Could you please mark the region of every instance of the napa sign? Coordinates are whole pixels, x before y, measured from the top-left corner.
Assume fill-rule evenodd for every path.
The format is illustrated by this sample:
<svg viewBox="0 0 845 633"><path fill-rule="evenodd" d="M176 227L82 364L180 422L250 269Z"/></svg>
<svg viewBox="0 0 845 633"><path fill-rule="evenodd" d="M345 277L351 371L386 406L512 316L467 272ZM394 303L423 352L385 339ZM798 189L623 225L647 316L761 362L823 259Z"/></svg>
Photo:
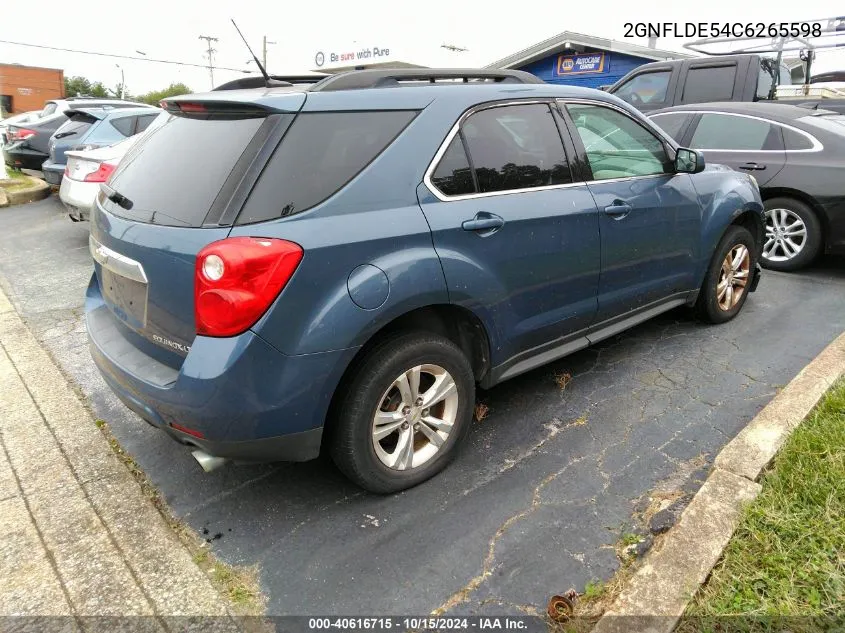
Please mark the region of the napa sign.
<svg viewBox="0 0 845 633"><path fill-rule="evenodd" d="M594 73L601 73L606 71L606 58L604 52L598 52L575 55L560 55L557 60L556 73L559 76Z"/></svg>

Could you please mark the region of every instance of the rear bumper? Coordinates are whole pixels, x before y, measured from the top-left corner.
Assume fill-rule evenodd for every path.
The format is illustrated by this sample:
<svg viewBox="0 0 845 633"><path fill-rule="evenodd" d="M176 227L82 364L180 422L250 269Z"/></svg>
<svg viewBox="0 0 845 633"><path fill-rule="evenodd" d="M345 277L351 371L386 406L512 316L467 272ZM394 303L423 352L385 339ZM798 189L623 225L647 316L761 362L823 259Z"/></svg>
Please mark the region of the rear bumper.
<svg viewBox="0 0 845 633"><path fill-rule="evenodd" d="M99 191L99 183L87 182L80 181L69 178L63 178L61 182L59 193L59 197L67 209L70 217L76 221L85 220L89 219L91 210Z"/></svg>
<svg viewBox="0 0 845 633"><path fill-rule="evenodd" d="M45 181L52 185L59 185L62 181L64 172L66 165L52 162L49 159L42 163L41 170L43 174Z"/></svg>
<svg viewBox="0 0 845 633"><path fill-rule="evenodd" d="M12 144L3 148L3 153L5 164L11 167L35 170L41 170L41 166L48 157L45 153L22 147L19 145Z"/></svg>
<svg viewBox="0 0 845 633"><path fill-rule="evenodd" d="M133 344L134 334L113 315L103 302L95 275L87 291L86 320L92 356L105 381L126 406L152 425L164 431L176 441L198 447L210 455L244 461L306 461L319 455L323 426L331 397L344 369L356 350L347 350L287 357L250 331L236 337L224 338L197 337L180 367L176 369L148 355Z"/></svg>

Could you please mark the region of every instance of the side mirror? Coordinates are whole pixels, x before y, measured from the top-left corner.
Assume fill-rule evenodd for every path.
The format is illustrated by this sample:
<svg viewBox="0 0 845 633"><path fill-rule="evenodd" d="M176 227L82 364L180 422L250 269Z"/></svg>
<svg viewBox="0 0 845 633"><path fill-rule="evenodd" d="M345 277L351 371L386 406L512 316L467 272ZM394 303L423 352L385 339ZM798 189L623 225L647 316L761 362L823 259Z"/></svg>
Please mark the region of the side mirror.
<svg viewBox="0 0 845 633"><path fill-rule="evenodd" d="M699 152L695 150L684 148L679 148L676 153L675 162L675 173L689 173L691 174L698 173L704 170L705 164L704 156Z"/></svg>

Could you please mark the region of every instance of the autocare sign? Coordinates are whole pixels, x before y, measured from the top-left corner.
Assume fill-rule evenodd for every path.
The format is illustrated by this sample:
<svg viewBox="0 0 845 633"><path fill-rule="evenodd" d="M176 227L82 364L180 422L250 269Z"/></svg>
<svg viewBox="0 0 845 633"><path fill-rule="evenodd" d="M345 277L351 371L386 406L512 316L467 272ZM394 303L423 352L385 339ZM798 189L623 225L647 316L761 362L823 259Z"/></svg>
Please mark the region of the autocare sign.
<svg viewBox="0 0 845 633"><path fill-rule="evenodd" d="M606 61L604 52L595 52L576 55L560 55L557 60L556 73L559 76L605 72L605 67Z"/></svg>
<svg viewBox="0 0 845 633"><path fill-rule="evenodd" d="M340 65L360 65L389 60L391 52L390 49L385 47L374 46L369 48L350 49L343 51L318 51L315 55L314 62L317 67Z"/></svg>

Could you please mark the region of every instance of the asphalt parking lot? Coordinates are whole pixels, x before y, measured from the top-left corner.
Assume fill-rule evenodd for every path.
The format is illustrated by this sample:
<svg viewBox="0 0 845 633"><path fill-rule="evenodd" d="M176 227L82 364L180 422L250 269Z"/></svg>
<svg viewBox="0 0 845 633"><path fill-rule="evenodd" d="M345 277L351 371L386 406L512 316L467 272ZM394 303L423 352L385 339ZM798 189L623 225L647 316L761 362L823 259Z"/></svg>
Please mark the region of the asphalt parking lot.
<svg viewBox="0 0 845 633"><path fill-rule="evenodd" d="M461 457L445 472L415 489L389 497L369 496L347 482L328 462L227 467L208 475L203 473L185 448L175 444L128 412L108 391L90 361L81 313L84 292L92 270L87 244L87 224L71 224L55 196L41 202L0 211L7 239L0 241L0 283L44 345L90 401L97 417L108 421L116 437L160 489L176 515L201 533L207 531L214 551L228 563L259 566L269 614L426 614L441 607L452 613L520 613L527 609L543 610L550 595L610 577L619 566L613 546L632 526L638 502L654 488L693 490L713 457L799 370L845 328L845 261L829 259L800 274L767 273L738 318L723 327L698 324L681 311L669 313L594 347L479 394L489 413L475 425ZM572 375L564 390L555 378Z"/></svg>

